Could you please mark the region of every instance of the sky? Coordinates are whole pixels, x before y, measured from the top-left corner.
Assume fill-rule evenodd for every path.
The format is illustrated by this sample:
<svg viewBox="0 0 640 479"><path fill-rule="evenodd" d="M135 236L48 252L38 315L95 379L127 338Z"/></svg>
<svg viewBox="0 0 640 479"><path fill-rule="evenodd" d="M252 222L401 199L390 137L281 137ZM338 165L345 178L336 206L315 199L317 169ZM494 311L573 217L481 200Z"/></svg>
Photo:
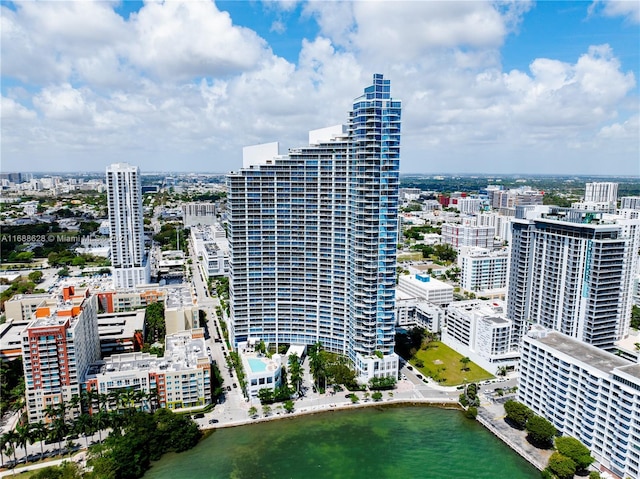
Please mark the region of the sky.
<svg viewBox="0 0 640 479"><path fill-rule="evenodd" d="M123 1L4 1L0 1L1 84L0 165L1 171L103 171L109 163L126 162L139 166L143 172L182 171L224 173L241 168L243 146L278 141L281 153L308 143L308 131L346 122L353 102L378 72L391 81L391 97L402 101L401 173L640 175L640 2L634 0L612 1L371 1Z"/></svg>

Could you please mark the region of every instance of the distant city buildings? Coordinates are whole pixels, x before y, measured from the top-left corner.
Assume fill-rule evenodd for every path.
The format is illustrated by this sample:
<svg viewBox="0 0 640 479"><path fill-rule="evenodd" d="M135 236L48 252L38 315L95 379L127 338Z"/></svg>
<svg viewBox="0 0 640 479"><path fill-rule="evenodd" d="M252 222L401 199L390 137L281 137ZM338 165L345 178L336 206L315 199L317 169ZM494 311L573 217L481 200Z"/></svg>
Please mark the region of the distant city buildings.
<svg viewBox="0 0 640 479"><path fill-rule="evenodd" d="M129 288L150 282L150 271L144 248L143 215L140 173L138 168L125 163L115 163L106 168L106 176L110 230L110 244L113 279L116 288Z"/></svg>
<svg viewBox="0 0 640 479"><path fill-rule="evenodd" d="M217 221L216 212L217 214L217 207L215 203L194 202L189 203L182 204L183 216L183 220L185 228L189 228L193 226L214 225Z"/></svg>
<svg viewBox="0 0 640 479"><path fill-rule="evenodd" d="M359 377L363 382L374 376L396 376L399 361L394 352L395 316L395 264L398 235L398 187L401 103L391 98L389 81L375 74L372 84L354 101L347 130L341 126L311 131L309 146L290 150L287 156L278 156L277 143L244 149L243 169L228 176L229 245L231 253L230 276L231 315L230 332L234 347L254 336L273 344L311 344L320 341L328 350L347 355L353 362Z"/></svg>
<svg viewBox="0 0 640 479"><path fill-rule="evenodd" d="M620 478L640 478L640 372L640 364L634 363L558 332L550 332L540 328L533 328L523 339L521 351L520 378L518 390L518 399L538 414L550 420L562 434L574 437L587 446L604 472L609 472Z"/></svg>
<svg viewBox="0 0 640 479"><path fill-rule="evenodd" d="M514 321L516 343L522 338L531 324L537 324L605 349L612 349L615 342L627 334L631 312L633 279L637 271L638 251L640 244L640 220L609 215L554 207L521 208L512 223L511 256L507 302L507 317Z"/></svg>

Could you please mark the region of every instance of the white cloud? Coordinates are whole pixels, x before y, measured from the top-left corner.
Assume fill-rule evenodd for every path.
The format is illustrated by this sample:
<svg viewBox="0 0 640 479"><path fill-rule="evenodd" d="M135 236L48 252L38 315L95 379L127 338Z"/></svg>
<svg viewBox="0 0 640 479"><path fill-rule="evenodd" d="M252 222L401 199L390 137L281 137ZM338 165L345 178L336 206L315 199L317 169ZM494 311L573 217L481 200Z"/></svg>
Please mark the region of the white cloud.
<svg viewBox="0 0 640 479"><path fill-rule="evenodd" d="M37 117L36 113L26 108L19 103L8 97L2 96L1 98L0 109L2 112L2 122L10 122L22 120L35 120Z"/></svg>
<svg viewBox="0 0 640 479"><path fill-rule="evenodd" d="M638 133L640 130L640 117L636 115L621 123L615 123L605 126L599 131L598 136L601 138L611 140L617 140L621 139L625 140L638 141ZM637 159L639 169L640 171L640 159Z"/></svg>
<svg viewBox="0 0 640 479"><path fill-rule="evenodd" d="M99 170L116 158L133 162L146 169L227 171L239 167L242 146L276 140L286 148L305 144L308 130L346 121L351 100L360 94L375 71L392 80L392 94L403 101L402 171L428 171L483 170L483 159L491 158L492 171L554 170L561 159L587 164L577 153L595 155L602 151L615 151L622 161L638 154L637 110L631 97L637 85L633 73L625 71L608 45L593 46L571 61L542 58L531 59L529 70L502 72L500 48L531 6L530 2L311 2L304 4L302 20L317 19L320 35L301 40L299 57L295 64L275 55L266 42L253 31L237 26L210 1L147 3L125 21L106 3L78 2L19 3L16 12L2 6L2 75L25 82L11 87L2 99L3 166L29 163L35 169L49 169L55 161L72 163L75 170L94 163ZM268 4L278 22L295 11L295 4Z"/></svg>
<svg viewBox="0 0 640 479"><path fill-rule="evenodd" d="M137 66L162 78L186 79L204 76L227 76L255 68L264 56L269 54L266 43L251 30L233 25L228 13L219 11L213 3L201 1L181 2L148 3L136 14L132 16L130 21L135 32L136 40L128 52L130 61Z"/></svg>
<svg viewBox="0 0 640 479"><path fill-rule="evenodd" d="M640 23L640 3L636 0L596 0L589 6L589 13L593 15L598 12L607 17L625 17L629 22L637 24Z"/></svg>

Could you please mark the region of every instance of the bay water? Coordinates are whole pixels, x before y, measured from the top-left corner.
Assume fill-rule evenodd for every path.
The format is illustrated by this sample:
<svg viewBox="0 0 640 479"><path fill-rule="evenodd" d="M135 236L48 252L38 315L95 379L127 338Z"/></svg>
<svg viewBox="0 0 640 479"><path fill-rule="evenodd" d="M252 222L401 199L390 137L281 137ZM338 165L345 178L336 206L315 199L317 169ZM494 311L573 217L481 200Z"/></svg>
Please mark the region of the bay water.
<svg viewBox="0 0 640 479"><path fill-rule="evenodd" d="M540 474L537 470L475 421L467 419L460 411L416 406L368 408L329 412L308 416L302 416L244 426L216 430L191 450L178 454L168 454L154 464L143 478L150 479L312 479L320 478L339 479L407 479L411 478L528 479L540 478Z"/></svg>

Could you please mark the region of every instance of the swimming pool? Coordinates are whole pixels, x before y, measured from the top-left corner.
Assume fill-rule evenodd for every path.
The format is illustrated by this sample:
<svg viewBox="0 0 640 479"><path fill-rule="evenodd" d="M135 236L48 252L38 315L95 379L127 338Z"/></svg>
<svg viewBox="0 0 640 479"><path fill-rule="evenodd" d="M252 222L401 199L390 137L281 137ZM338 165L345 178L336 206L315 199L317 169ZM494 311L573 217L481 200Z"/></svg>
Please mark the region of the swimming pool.
<svg viewBox="0 0 640 479"><path fill-rule="evenodd" d="M247 360L251 369L252 372L257 373L266 371L266 363L259 359L253 358L248 358Z"/></svg>

